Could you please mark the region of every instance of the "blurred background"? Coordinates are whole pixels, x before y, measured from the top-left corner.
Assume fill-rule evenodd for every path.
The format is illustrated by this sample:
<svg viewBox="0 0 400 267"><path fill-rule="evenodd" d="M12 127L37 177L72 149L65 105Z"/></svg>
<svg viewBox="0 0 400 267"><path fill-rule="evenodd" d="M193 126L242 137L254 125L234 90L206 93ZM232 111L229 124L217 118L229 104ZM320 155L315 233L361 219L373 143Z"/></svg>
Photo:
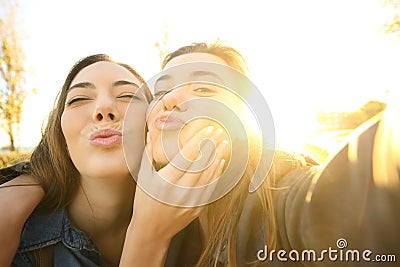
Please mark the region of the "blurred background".
<svg viewBox="0 0 400 267"><path fill-rule="evenodd" d="M349 132L384 109L388 100L399 99L400 80L397 74L400 57L399 41L400 25L400 0L324 0L248 1L225 0L181 1L177 0L161 1L150 0L142 1L100 1L0 0L0 167L8 165L27 157L40 138L43 125L69 70L76 61L85 56L97 53L107 53L115 59L133 65L147 81L160 70L160 60L166 53L193 42L211 42L217 39L238 49L248 62L252 80L264 96L272 112L279 146L312 153L322 162L327 159Z"/></svg>

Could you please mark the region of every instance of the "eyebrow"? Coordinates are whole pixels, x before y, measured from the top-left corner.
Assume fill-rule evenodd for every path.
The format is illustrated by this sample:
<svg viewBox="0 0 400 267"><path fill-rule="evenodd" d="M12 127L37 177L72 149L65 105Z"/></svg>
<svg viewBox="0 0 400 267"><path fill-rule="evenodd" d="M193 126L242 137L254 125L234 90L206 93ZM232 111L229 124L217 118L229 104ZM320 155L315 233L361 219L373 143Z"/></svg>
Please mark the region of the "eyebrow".
<svg viewBox="0 0 400 267"><path fill-rule="evenodd" d="M82 83L78 83L70 87L67 91L69 91L75 88L85 88L94 89L95 87L92 83L86 82L80 82Z"/></svg>
<svg viewBox="0 0 400 267"><path fill-rule="evenodd" d="M67 90L68 92L73 89L76 88L80 88L95 89L95 85L93 83L87 82L80 82L82 83L78 83L72 86ZM133 82L128 81L124 80L118 80L113 83L112 86L115 87L126 85L131 85L137 88L139 88L139 85Z"/></svg>
<svg viewBox="0 0 400 267"><path fill-rule="evenodd" d="M210 76L216 79L219 83L224 84L223 80L220 76L213 72L205 71L195 71L190 75L194 78L197 78L206 76Z"/></svg>
<svg viewBox="0 0 400 267"><path fill-rule="evenodd" d="M218 75L216 73L208 71L193 71L190 76L195 79L206 76L210 76L214 78L215 78L216 81L221 84L224 84L224 82L222 78ZM155 88L156 84L162 81L169 80L172 78L171 75L164 75L160 77L159 77L154 84L155 84L154 86Z"/></svg>
<svg viewBox="0 0 400 267"><path fill-rule="evenodd" d="M126 85L131 85L137 88L141 87L137 84L136 83L124 80L119 80L113 83L113 87L121 86Z"/></svg>
<svg viewBox="0 0 400 267"><path fill-rule="evenodd" d="M171 76L169 75L164 75L160 77L159 77L154 84L156 85L157 83L161 81L170 80L171 78Z"/></svg>

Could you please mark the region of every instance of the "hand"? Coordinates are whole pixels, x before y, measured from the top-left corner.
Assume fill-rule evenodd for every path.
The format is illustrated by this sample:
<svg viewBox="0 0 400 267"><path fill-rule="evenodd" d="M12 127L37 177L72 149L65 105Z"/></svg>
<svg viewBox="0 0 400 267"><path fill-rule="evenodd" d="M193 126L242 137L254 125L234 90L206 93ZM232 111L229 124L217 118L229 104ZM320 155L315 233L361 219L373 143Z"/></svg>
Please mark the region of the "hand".
<svg viewBox="0 0 400 267"><path fill-rule="evenodd" d="M192 204L206 202L212 193L216 183L212 184L222 173L225 163L223 156L227 154L228 149L227 144L223 139L221 130L214 131L209 127L196 133L181 149L181 153L172 160L175 164L170 163L156 173L152 165L152 147L148 134L146 150L143 156L138 179L134 202L134 212L126 236L120 266L164 266L169 244L173 236L198 217L203 208ZM190 204L184 207L168 203L168 199L181 204ZM208 142L202 142L207 137L215 146ZM200 154L199 143L202 150ZM150 196L147 191L152 192ZM197 194L192 193L197 190Z"/></svg>
<svg viewBox="0 0 400 267"><path fill-rule="evenodd" d="M223 170L225 163L224 157L228 148L226 141L222 139L223 134L222 130L216 130L212 127L207 127L196 133L183 147L180 154L176 155L172 161L156 173L152 165L152 146L148 137L145 154L144 153L137 183L138 185L135 195L134 206L134 212L131 223L140 229L146 229L146 232L150 234L149 239L156 238L158 241L161 237L169 240L199 215L205 203L207 204L215 187L216 182L212 183L220 176ZM209 141L202 141L207 138ZM200 153L199 146L202 148Z"/></svg>

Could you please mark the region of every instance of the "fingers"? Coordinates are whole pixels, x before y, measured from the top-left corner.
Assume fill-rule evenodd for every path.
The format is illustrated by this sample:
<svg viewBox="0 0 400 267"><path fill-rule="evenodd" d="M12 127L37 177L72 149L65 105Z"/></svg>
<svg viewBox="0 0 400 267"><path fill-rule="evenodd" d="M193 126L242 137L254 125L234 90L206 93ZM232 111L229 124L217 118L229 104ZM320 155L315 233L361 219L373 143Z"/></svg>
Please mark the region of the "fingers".
<svg viewBox="0 0 400 267"><path fill-rule="evenodd" d="M211 138L214 128L212 127L206 127L199 132L186 144L184 146L178 154L173 158L171 162L158 172L166 179L173 183L174 183L181 178L181 176L185 174L193 163L199 156L201 152L205 153L204 160L202 158L203 165L203 169L207 163L210 156L213 153L207 145L205 151L201 148L205 143L202 142L204 139ZM198 166L199 169L202 166Z"/></svg>
<svg viewBox="0 0 400 267"><path fill-rule="evenodd" d="M224 153L223 152L227 150L228 142L225 141L221 142L217 148L217 155L209 167L205 171L201 172L198 176L191 180L189 176L184 175L180 181L181 184L184 179L186 184L192 182L192 188L187 188L183 195L181 196L183 205L182 206L188 207L203 206L213 201L212 197L216 188L218 183L216 180L220 178L224 171L226 163L226 161L223 157Z"/></svg>
<svg viewBox="0 0 400 267"><path fill-rule="evenodd" d="M211 138L215 133L215 129L212 125L202 129L196 134L184 145L180 151L180 154L184 156L188 163L185 163L189 165L183 166L187 168L188 168L190 164L200 156L200 148L204 139ZM182 160L182 158L178 157L177 158L177 159ZM180 163L182 162L178 162L176 163Z"/></svg>
<svg viewBox="0 0 400 267"><path fill-rule="evenodd" d="M218 144L216 148L212 150L213 156L209 161L201 170L196 172L197 168L198 168L197 164L192 164L187 171L177 182L182 185L195 187L202 186L208 184L217 179L218 179L222 172L222 170L225 164L227 151L228 151L228 144L227 140L223 139L224 140L218 140L219 137L214 137L218 139L213 141ZM188 174L192 173L192 175Z"/></svg>
<svg viewBox="0 0 400 267"><path fill-rule="evenodd" d="M211 183L221 176L225 165L225 158L229 153L229 146L222 129L216 129L213 127L206 127L193 136L182 148L181 153L174 158L175 164L171 162L157 172L154 169L152 165L152 146L151 141L147 136L146 152L143 156L140 172L141 182L137 183L144 188L146 192L156 199L168 204L184 207L193 207L208 203L217 183ZM190 160L181 156L184 152ZM204 185L211 184L208 186Z"/></svg>
<svg viewBox="0 0 400 267"><path fill-rule="evenodd" d="M218 163L225 153L226 146L220 146L223 140L223 133L222 129L215 130L209 135L212 128L208 128L195 135L195 136L181 149L191 153L189 158L193 159L195 155L199 155L196 160L190 160L186 159L182 156L183 152L175 157L175 161L173 164L169 164L163 168L162 173L168 175L169 178L162 176L164 177L174 184L187 187L200 186L206 183L198 183L200 177L204 176L204 171L208 174L213 173L213 169L215 169L215 161L218 157ZM201 152L192 152L201 144ZM208 138L204 140L206 135ZM213 165L212 169L209 168Z"/></svg>
<svg viewBox="0 0 400 267"><path fill-rule="evenodd" d="M203 139L201 142L201 151L197 154L197 158L188 158L191 160L190 165L186 166L186 170L189 172L199 172L205 170L215 159L218 146L219 146L224 139L223 131L220 127L212 132L208 139ZM194 150L192 148L193 144L188 143L188 144L184 146L182 150L186 150L190 151ZM194 138L193 141L198 143L198 140ZM186 151L182 151L183 156L185 152Z"/></svg>

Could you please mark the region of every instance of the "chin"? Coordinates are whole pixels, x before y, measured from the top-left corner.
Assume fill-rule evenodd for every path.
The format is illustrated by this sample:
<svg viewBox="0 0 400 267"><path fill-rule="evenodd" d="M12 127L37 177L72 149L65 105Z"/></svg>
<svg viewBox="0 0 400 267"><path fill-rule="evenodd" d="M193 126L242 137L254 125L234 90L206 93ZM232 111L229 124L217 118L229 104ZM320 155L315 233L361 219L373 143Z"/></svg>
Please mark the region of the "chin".
<svg viewBox="0 0 400 267"><path fill-rule="evenodd" d="M79 172L83 175L94 177L104 178L108 177L123 176L130 175L129 170L123 157L116 156L114 157L92 157L85 161L84 160L84 164L80 164L76 166Z"/></svg>
<svg viewBox="0 0 400 267"><path fill-rule="evenodd" d="M91 176L101 178L111 178L113 179L118 177L127 176L131 176L131 175L128 169L125 165L113 166L109 166L107 163L107 165L100 167L98 167L95 171L91 171L90 174Z"/></svg>

